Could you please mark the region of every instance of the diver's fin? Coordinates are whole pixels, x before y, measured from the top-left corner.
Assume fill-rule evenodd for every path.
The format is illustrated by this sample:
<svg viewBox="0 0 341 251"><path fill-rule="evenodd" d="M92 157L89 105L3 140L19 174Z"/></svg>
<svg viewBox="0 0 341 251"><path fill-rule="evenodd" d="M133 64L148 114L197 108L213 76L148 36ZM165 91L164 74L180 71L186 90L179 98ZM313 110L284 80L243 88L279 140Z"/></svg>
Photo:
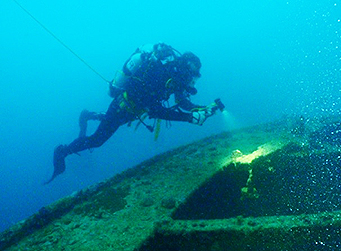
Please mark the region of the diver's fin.
<svg viewBox="0 0 341 251"><path fill-rule="evenodd" d="M47 181L44 182L43 185L46 185L53 181L54 179L57 175L53 174L51 178Z"/></svg>
<svg viewBox="0 0 341 251"><path fill-rule="evenodd" d="M54 171L54 172L51 178L47 181L42 184L46 185L49 184L51 182L59 175L65 171L65 164L63 168L58 167L57 169L55 166Z"/></svg>
<svg viewBox="0 0 341 251"><path fill-rule="evenodd" d="M65 158L67 155L66 150L66 146L64 145L59 145L59 146L55 148L54 152L53 161L54 167L54 171L52 176L48 181L44 182L44 185L48 184L53 181L55 177L56 177L65 171Z"/></svg>

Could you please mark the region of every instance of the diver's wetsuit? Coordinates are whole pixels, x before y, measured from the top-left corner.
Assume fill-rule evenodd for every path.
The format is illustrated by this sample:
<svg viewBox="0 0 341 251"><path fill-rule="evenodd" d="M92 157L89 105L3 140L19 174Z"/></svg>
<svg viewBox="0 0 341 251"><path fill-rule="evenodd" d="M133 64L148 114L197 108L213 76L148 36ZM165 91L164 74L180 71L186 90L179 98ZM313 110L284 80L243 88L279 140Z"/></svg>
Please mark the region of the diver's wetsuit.
<svg viewBox="0 0 341 251"><path fill-rule="evenodd" d="M96 131L90 136L85 136L85 134L75 140L66 147L68 154L76 153L88 149L100 147L102 145L111 137L120 126L137 119L137 116L133 113L119 106L123 98L116 98L111 103L106 113L102 116L95 115L95 119L101 121ZM152 97L147 97L143 99L148 101L148 106L141 104L144 108L148 108L148 114L150 118L155 118L176 121L185 121L190 122L192 118L192 114L183 112L179 109L167 108L162 105L162 101L155 100L151 102ZM191 103L187 97L182 93L174 93L178 100L178 106L176 107L186 110L190 110L196 107L202 107ZM135 100L132 96L133 101Z"/></svg>
<svg viewBox="0 0 341 251"><path fill-rule="evenodd" d="M179 66L172 62L164 65L159 60L152 64L148 64L148 68L141 67L135 72L133 77L130 77L125 86L124 90L120 91L116 94L105 115L100 118L100 124L94 134L88 137L84 135L75 140L66 147L68 154L75 153L87 149L99 147L111 137L120 126L137 119L137 114L142 115L138 112L134 112L143 110L147 112L150 118L155 118L173 121L184 121L191 122L192 118L192 114L183 112L178 108L188 111L194 108L204 107L192 103L189 99L191 94L188 90L189 82L193 79L183 72ZM178 105L174 108L167 108L163 105L169 98L174 93L175 100ZM124 91L126 92L127 100L122 97ZM134 107L134 111L126 108L130 108L132 103ZM127 105L122 109L122 101Z"/></svg>

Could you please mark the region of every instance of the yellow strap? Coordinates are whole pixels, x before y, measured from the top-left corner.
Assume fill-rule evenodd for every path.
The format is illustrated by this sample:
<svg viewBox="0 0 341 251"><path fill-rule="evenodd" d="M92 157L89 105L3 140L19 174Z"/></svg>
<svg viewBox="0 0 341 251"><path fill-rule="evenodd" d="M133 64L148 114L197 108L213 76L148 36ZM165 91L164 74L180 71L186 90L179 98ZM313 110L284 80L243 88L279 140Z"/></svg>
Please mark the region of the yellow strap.
<svg viewBox="0 0 341 251"><path fill-rule="evenodd" d="M157 119L156 124L154 137L154 141L157 141L158 138L160 133L161 127L161 119Z"/></svg>
<svg viewBox="0 0 341 251"><path fill-rule="evenodd" d="M123 96L123 100L122 101L119 105L121 109L124 109L129 112L133 114L138 116L146 112L144 109L136 109L136 105L133 101L128 98L128 93L125 91L122 96Z"/></svg>
<svg viewBox="0 0 341 251"><path fill-rule="evenodd" d="M128 102L129 102L128 97L128 95L126 91L123 93L123 98Z"/></svg>
<svg viewBox="0 0 341 251"><path fill-rule="evenodd" d="M172 78L169 78L166 83L165 86L166 88L170 88L170 85L172 81Z"/></svg>

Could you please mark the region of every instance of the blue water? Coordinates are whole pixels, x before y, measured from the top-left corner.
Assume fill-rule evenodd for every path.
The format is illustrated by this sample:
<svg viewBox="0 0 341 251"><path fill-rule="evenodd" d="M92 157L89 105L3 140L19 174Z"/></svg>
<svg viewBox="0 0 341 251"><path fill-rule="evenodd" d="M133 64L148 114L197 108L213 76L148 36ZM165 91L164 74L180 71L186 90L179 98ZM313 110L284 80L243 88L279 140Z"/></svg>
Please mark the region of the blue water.
<svg viewBox="0 0 341 251"><path fill-rule="evenodd" d="M154 143L152 134L142 127L135 132L133 128L123 127L101 148L68 157L66 172L47 186L42 185L52 174L52 156L55 145L70 143L78 134L78 116L82 109L86 108L92 111L105 111L110 102L106 83L59 43L11 0L3 0L0 9L0 109L0 231L38 211L42 207L89 185L99 182L156 154L186 143L226 130L253 125L291 115L318 116L339 114L341 106L341 53L340 49L341 25L341 0L335 0L258 0L232 1L228 0L208 1L187 0L159 1L148 0L110 1L51 0L39 1L17 0L35 17L103 76L111 80L115 73L138 46L148 43L165 42L182 52L191 51L198 55L202 62L202 77L197 85L198 93L192 100L200 104L208 104L218 97L224 102L230 115L226 122L221 114L211 118L201 127L185 123L173 123L170 129L163 127L158 141ZM98 124L92 123L89 128L92 132Z"/></svg>

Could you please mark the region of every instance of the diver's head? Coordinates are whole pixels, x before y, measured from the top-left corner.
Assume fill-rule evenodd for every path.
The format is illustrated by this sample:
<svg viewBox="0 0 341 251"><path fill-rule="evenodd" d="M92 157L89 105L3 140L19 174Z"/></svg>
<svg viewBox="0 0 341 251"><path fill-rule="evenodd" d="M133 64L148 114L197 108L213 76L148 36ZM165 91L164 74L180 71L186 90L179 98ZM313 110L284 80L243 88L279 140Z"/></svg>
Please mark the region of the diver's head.
<svg viewBox="0 0 341 251"><path fill-rule="evenodd" d="M182 54L180 58L182 66L192 78L198 78L202 75L200 74L201 64L200 59L194 54L191 52L184 52L186 53Z"/></svg>
<svg viewBox="0 0 341 251"><path fill-rule="evenodd" d="M194 86L195 84L197 79L200 78L201 74L200 75L201 64L200 60L196 55L191 52L184 52L179 59L179 72L181 75L182 82L183 82L185 86L185 90L192 95L194 95L198 92Z"/></svg>

